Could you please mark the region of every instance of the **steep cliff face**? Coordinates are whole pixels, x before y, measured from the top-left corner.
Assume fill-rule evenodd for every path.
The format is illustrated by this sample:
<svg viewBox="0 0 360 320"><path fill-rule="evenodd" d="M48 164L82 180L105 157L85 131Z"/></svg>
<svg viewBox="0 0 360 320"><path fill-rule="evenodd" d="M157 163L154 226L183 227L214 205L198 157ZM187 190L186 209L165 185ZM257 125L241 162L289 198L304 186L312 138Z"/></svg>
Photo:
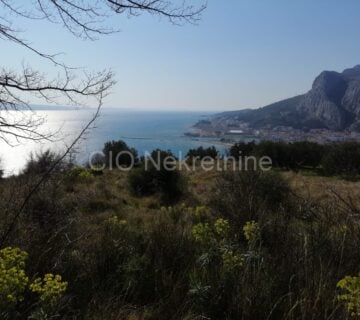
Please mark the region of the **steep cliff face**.
<svg viewBox="0 0 360 320"><path fill-rule="evenodd" d="M312 88L303 98L297 107L298 112L308 119L312 119L317 120L324 124L327 128L335 130L341 130L346 124L348 116L347 112L342 108L341 103L347 89L347 81L340 73L324 71L315 80Z"/></svg>
<svg viewBox="0 0 360 320"><path fill-rule="evenodd" d="M347 78L360 80L360 65L358 65L352 68L346 69L345 69L342 74L347 77Z"/></svg>
<svg viewBox="0 0 360 320"><path fill-rule="evenodd" d="M271 105L255 110L243 112L221 113L222 117L232 117L236 116L236 120L242 120L255 128L265 127L269 128L281 125L304 129L313 128L325 128L338 131L345 130L360 131L360 65L353 68L347 69L341 73L330 71L324 71L316 78L310 91L304 95L281 101Z"/></svg>

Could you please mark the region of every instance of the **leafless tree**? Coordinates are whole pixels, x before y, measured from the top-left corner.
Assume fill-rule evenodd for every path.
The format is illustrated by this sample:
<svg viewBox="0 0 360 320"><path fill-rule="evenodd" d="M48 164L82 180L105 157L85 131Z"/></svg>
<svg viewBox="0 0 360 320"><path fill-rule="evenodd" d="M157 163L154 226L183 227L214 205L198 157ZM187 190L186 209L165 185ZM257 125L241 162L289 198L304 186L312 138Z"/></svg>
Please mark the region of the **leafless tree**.
<svg viewBox="0 0 360 320"><path fill-rule="evenodd" d="M77 37L89 40L95 40L100 36L116 32L118 31L106 25L107 18L113 15L120 15L137 16L143 13L147 13L166 18L173 24L196 23L205 7L205 3L195 6L184 1L179 2L162 0L31 0L27 1L15 0L0 0L0 40L12 42L44 59L53 64L59 74L57 78L51 79L45 74L28 66L23 66L21 70L9 70L5 68L0 69L0 139L9 144L17 143L21 140L28 139L37 141L51 138L50 136L40 132L39 128L44 121L35 114L23 111L31 109L29 102L33 96L48 104L61 103L69 103L73 105L82 105L92 99L99 101L99 96L104 97L114 83L114 77L111 71L107 70L93 73L68 66L59 60L59 55L52 53L43 52L32 45L27 39L23 39L20 32L9 17L35 20L39 19L62 25L72 34ZM16 110L16 113L9 112Z"/></svg>
<svg viewBox="0 0 360 320"><path fill-rule="evenodd" d="M66 29L76 37L94 41L99 36L113 33L118 30L106 27L106 18L112 15L126 14L130 16L137 16L143 13L147 13L167 18L173 24L196 23L205 7L205 3L198 6L192 5L183 0L178 4L174 1L158 0L31 0L27 1L17 0L0 0L0 40L12 42L53 64L58 70L59 76L52 80L45 74L28 66L23 66L20 71L9 70L5 68L0 69L0 139L9 144L23 140L30 140L37 141L51 138L39 130L43 120L30 112L23 112L23 110L31 110L31 106L28 102L29 96L34 96L49 104L67 101L73 105L82 105L90 99L95 99L98 106L93 116L53 166L35 182L17 210L13 213L9 223L0 236L0 248L4 245L14 229L19 218L24 212L26 205L39 188L47 179L59 162L65 158L95 121L99 113L104 98L114 83L114 77L111 71L89 72L71 67L61 62L57 54L50 54L39 50L26 40L21 38L21 33L7 17L15 16L25 19L41 19L49 22L62 24Z"/></svg>

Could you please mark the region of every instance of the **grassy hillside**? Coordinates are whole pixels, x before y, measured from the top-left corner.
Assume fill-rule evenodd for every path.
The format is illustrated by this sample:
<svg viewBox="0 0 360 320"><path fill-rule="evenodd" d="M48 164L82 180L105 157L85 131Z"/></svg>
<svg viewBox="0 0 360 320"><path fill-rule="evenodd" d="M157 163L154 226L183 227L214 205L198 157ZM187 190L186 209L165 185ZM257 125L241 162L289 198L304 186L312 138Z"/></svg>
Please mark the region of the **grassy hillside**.
<svg viewBox="0 0 360 320"><path fill-rule="evenodd" d="M358 285L360 235L358 216L360 212L360 183L290 172L264 173L249 172L233 173L206 172L199 169L192 173L185 173L183 194L177 203L164 207L161 195L137 196L130 192L128 173L117 170L106 170L100 175L94 175L86 169L68 169L57 172L35 195L18 221L11 235L2 246L0 274L0 319L48 319L52 316L59 319L132 319L345 319L360 312L360 300L357 293ZM2 235L37 176L30 173L0 181L0 228ZM19 272L14 275L6 265L18 260L10 258L21 254L3 250L10 247L26 252L23 264L15 265ZM40 282L38 290L32 284L47 274L60 275L62 279ZM20 270L24 270L28 281L20 277Z"/></svg>

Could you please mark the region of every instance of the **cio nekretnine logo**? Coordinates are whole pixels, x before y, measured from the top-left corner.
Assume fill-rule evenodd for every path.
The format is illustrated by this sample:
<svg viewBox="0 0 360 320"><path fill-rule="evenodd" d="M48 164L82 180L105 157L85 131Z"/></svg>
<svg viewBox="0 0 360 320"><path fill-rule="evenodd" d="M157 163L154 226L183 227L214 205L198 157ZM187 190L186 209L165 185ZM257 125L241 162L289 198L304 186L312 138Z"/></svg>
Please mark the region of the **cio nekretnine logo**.
<svg viewBox="0 0 360 320"><path fill-rule="evenodd" d="M141 158L136 157L132 152L126 150L115 154L111 151L106 155L101 151L92 152L89 157L89 166L94 170L102 170L106 168L111 169L118 169L124 171L130 171L135 167L141 165L147 170L151 167L157 170L176 171L174 170L185 171L194 171L198 170L209 171L245 171L252 170L269 171L272 167L272 159L267 156L258 157L252 156L243 156L239 155L239 157L227 156L213 158L209 156L201 157L183 157L182 152L178 152L177 156L170 152L161 151L145 152Z"/></svg>

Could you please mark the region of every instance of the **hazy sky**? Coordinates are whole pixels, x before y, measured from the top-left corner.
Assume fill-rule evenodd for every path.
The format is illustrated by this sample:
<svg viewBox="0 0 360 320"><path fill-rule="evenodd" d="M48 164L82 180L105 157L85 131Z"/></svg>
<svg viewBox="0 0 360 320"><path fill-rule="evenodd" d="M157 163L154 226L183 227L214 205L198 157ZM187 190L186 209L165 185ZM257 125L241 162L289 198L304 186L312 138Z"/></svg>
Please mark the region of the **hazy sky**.
<svg viewBox="0 0 360 320"><path fill-rule="evenodd" d="M111 67L116 73L117 84L111 96L107 98L106 105L119 107L178 110L227 110L263 106L269 103L305 92L310 89L314 77L323 70L340 70L360 63L360 22L359 18L360 0L209 0L207 9L198 25L174 26L165 20L146 15L129 19L123 15L109 21L110 25L120 28L121 32L110 36L106 36L95 42L76 39L59 26L41 22L16 22L27 31L23 38L29 38L34 46L49 52L67 52L62 59L76 66L86 67L94 70ZM42 64L35 55L1 41L0 64L16 68L23 62L33 63L45 72L53 73L51 65Z"/></svg>

